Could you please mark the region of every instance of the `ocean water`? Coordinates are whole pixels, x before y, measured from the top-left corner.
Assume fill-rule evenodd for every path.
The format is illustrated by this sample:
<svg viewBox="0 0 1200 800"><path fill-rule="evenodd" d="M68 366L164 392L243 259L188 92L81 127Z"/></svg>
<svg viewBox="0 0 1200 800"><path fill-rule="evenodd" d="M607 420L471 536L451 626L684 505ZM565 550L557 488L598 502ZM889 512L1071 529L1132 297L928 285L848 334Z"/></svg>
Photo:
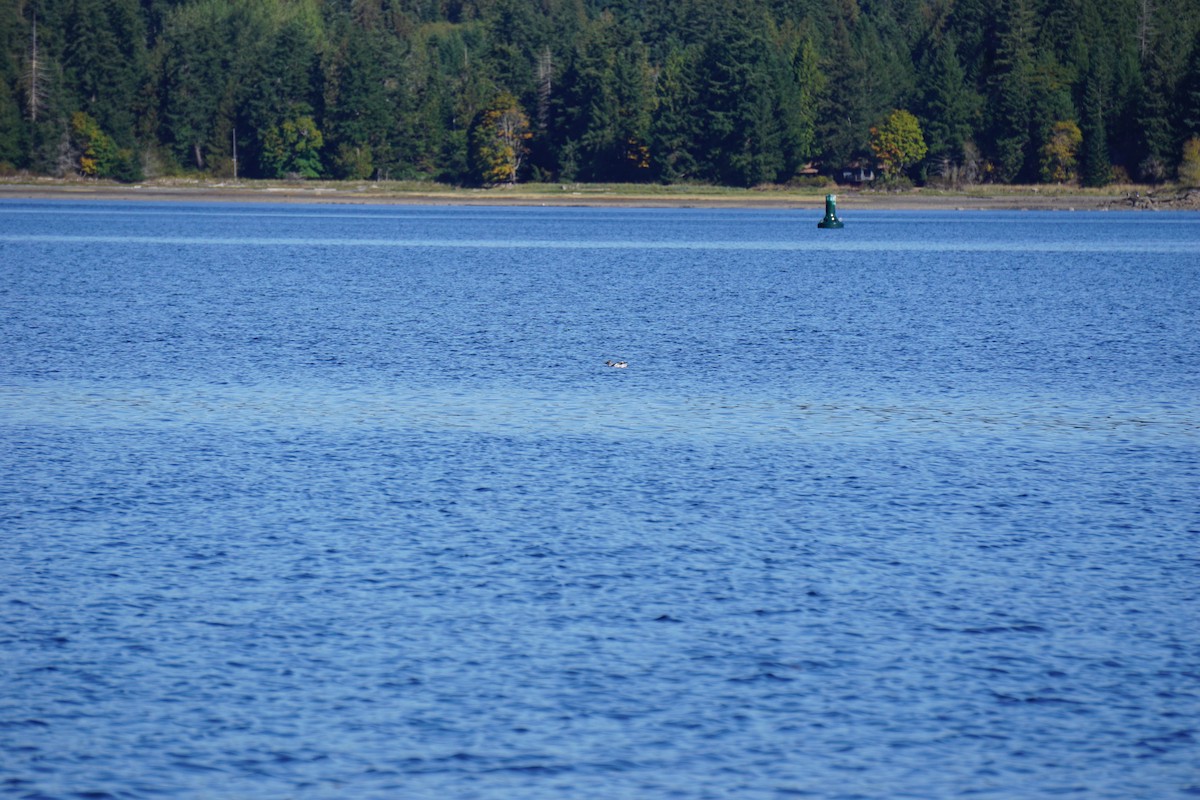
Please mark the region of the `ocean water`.
<svg viewBox="0 0 1200 800"><path fill-rule="evenodd" d="M0 202L0 796L19 798L959 798L1173 798L1200 796L1200 217L1195 214L868 212L843 204L844 231L818 231L819 212L30 202Z"/></svg>

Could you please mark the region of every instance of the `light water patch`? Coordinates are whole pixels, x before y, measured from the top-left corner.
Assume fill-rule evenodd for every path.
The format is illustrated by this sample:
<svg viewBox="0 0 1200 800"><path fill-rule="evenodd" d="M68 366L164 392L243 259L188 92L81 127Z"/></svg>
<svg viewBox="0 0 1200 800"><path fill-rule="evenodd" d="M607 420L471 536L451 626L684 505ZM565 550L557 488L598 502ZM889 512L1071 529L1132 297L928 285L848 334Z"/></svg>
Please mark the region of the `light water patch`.
<svg viewBox="0 0 1200 800"><path fill-rule="evenodd" d="M1189 445L1200 443L1200 404L1175 403L1114 407L1107 403L1006 398L1003 404L984 406L965 398L932 404L867 403L860 399L834 403L732 396L674 396L639 391L554 393L505 387L450 390L398 385L389 389L350 390L343 387L186 386L134 387L43 385L31 387L0 387L0 426L68 425L85 428L186 428L209 425L220 428L403 431L455 431L486 435L545 436L583 436L610 439L668 439L703 442L728 440L785 443L827 438L853 440L929 439L946 442L987 438L1047 439L1060 443L1160 441Z"/></svg>

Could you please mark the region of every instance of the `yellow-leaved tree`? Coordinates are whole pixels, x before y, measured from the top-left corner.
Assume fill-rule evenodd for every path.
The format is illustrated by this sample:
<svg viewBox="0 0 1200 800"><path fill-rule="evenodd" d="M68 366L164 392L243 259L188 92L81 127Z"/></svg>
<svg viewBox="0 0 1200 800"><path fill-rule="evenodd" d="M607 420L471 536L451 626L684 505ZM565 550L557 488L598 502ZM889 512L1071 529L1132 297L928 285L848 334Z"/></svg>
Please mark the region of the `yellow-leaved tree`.
<svg viewBox="0 0 1200 800"><path fill-rule="evenodd" d="M73 114L71 120L71 130L73 142L80 152L78 159L78 171L85 176L95 178L109 177L117 163L119 156L118 149L113 141L101 128L97 121L85 112L80 111Z"/></svg>
<svg viewBox="0 0 1200 800"><path fill-rule="evenodd" d="M1200 187L1200 137L1192 137L1184 143L1181 162L1178 168L1178 176L1181 183L1190 186Z"/></svg>
<svg viewBox="0 0 1200 800"><path fill-rule="evenodd" d="M871 128L870 146L876 158L885 180L900 176L911 166L920 162L927 155L927 148L917 117L905 110L896 109L880 124Z"/></svg>
<svg viewBox="0 0 1200 800"><path fill-rule="evenodd" d="M1044 181L1055 183L1073 182L1077 176L1077 157L1082 141L1082 132L1074 121L1066 120L1054 123L1047 139L1041 150L1041 174Z"/></svg>
<svg viewBox="0 0 1200 800"><path fill-rule="evenodd" d="M528 150L527 142L532 136L529 120L514 95L506 92L501 94L480 113L472 132L472 149L477 172L481 180L488 185L515 184Z"/></svg>

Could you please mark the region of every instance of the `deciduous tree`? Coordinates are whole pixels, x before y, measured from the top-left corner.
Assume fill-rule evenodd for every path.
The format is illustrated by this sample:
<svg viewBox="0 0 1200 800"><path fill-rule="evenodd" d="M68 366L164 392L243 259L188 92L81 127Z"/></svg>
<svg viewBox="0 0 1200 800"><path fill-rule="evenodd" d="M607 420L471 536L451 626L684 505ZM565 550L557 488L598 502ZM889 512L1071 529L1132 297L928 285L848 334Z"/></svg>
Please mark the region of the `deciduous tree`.
<svg viewBox="0 0 1200 800"><path fill-rule="evenodd" d="M92 178L109 177L115 169L119 158L118 149L112 138L103 131L95 119L81 110L73 115L71 121L71 133L75 151L79 153L77 166L80 174Z"/></svg>
<svg viewBox="0 0 1200 800"><path fill-rule="evenodd" d="M506 92L499 95L481 114L474 128L472 139L474 159L478 176L484 184L516 184L528 150L528 141L532 135L528 118L515 97Z"/></svg>
<svg viewBox="0 0 1200 800"><path fill-rule="evenodd" d="M1072 120L1054 122L1049 136L1041 150L1041 176L1044 181L1058 183L1074 181L1077 176L1077 156L1083 138L1079 126Z"/></svg>
<svg viewBox="0 0 1200 800"><path fill-rule="evenodd" d="M1178 172L1179 181L1186 185L1200 187L1200 137L1193 137L1184 142L1181 161Z"/></svg>
<svg viewBox="0 0 1200 800"><path fill-rule="evenodd" d="M906 110L895 110L880 124L871 128L870 146L884 175L891 178L900 176L911 166L921 161L927 155L927 147L917 118Z"/></svg>
<svg viewBox="0 0 1200 800"><path fill-rule="evenodd" d="M271 177L286 177L295 175L307 178L319 178L322 170L320 152L324 144L323 135L310 115L287 119L266 131L263 136L263 165Z"/></svg>

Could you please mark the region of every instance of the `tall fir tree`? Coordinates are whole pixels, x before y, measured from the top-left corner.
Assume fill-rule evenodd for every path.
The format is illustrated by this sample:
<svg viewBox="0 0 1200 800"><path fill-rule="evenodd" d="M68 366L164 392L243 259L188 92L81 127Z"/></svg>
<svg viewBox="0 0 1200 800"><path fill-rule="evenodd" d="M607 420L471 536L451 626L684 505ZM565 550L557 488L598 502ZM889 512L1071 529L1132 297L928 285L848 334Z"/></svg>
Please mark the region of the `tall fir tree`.
<svg viewBox="0 0 1200 800"><path fill-rule="evenodd" d="M989 82L989 116L988 125L998 178L1002 182L1012 182L1025 173L1032 142L1030 132L1033 119L1033 100L1031 90L1034 72L1033 17L1028 0L1000 0L995 7L995 45L992 71Z"/></svg>
<svg viewBox="0 0 1200 800"><path fill-rule="evenodd" d="M636 32L606 11L582 31L574 57L563 78L564 87L555 126L558 149L568 154L572 162L569 177L590 181L629 181L650 177L648 142L652 103L652 87L646 49Z"/></svg>
<svg viewBox="0 0 1200 800"><path fill-rule="evenodd" d="M1180 84L1176 106L1179 110L1181 135L1185 139L1200 135L1200 26L1198 26L1191 46L1187 70Z"/></svg>
<svg viewBox="0 0 1200 800"><path fill-rule="evenodd" d="M959 61L956 50L956 41L951 34L931 41L921 66L920 101L917 105L918 115L929 151L930 159L936 162L957 162L962 158L964 144L972 138L974 125L982 101L968 84L966 74Z"/></svg>
<svg viewBox="0 0 1200 800"><path fill-rule="evenodd" d="M702 135L700 118L693 112L699 97L697 66L699 46L685 47L677 43L668 53L659 74L657 86L657 103L652 114L650 136L653 174L660 180L667 183L694 180L699 177L699 156L697 145Z"/></svg>
<svg viewBox="0 0 1200 800"><path fill-rule="evenodd" d="M1082 142L1081 176L1084 186L1097 187L1107 185L1112 180L1112 169L1105 115L1107 76L1101 61L1091 64L1084 83L1084 93L1081 124Z"/></svg>

